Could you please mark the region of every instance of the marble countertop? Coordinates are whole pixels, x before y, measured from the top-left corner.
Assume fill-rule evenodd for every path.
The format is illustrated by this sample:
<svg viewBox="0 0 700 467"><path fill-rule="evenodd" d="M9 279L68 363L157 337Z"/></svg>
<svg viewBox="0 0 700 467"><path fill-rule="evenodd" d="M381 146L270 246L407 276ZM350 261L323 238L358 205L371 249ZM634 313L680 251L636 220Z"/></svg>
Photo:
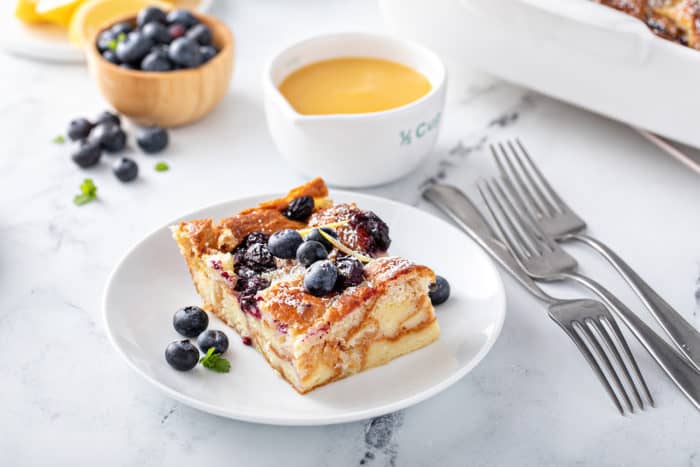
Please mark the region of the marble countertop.
<svg viewBox="0 0 700 467"><path fill-rule="evenodd" d="M171 149L157 160L132 151L143 172L140 180L129 186L120 185L105 163L88 173L99 186L100 201L78 208L71 201L85 175L70 162L67 147L50 143L72 117L98 114L105 106L83 66L40 63L0 53L0 127L4 146L0 158L3 194L0 200L0 376L0 465L106 466L205 465L409 466L416 465L611 465L700 465L700 417L630 336L631 344L658 404L655 409L621 418L567 337L547 317L544 307L507 277L508 316L501 336L490 354L473 372L442 394L409 409L372 420L327 427L294 428L254 425L205 414L169 399L127 367L109 345L101 319L101 295L110 270L127 248L162 223L203 205L248 194L275 191L305 180L277 156L264 123L260 78L264 61L282 45L315 33L348 29L385 30L374 2L309 1L305 3L276 1L258 2L218 2L214 12L228 20L238 38L233 86L221 105L200 123L171 132ZM474 194L473 180L495 172L485 145L513 135L522 138L571 205L588 220L592 231L611 245L696 326L700 326L700 179L623 125L473 72L453 69L443 129L434 154L417 171L397 183L364 191L436 211L420 199L420 188L434 180L450 182ZM584 269L618 292L652 326L657 327L616 275L588 251L576 249ZM155 173L151 165L162 158L172 166L168 173Z"/></svg>

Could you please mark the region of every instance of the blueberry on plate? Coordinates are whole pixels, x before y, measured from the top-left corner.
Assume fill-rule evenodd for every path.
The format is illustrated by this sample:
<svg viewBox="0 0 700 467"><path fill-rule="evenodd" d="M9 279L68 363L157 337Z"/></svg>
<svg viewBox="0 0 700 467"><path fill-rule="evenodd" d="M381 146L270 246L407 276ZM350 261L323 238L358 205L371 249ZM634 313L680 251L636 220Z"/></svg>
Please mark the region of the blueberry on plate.
<svg viewBox="0 0 700 467"><path fill-rule="evenodd" d="M194 41L186 37L181 37L174 40L169 47L169 56L170 60L177 64L187 68L197 67L201 63L201 53L199 49L199 45Z"/></svg>
<svg viewBox="0 0 700 467"><path fill-rule="evenodd" d="M209 27L201 23L194 26L186 32L186 36L197 43L202 46L211 45L213 38L212 33Z"/></svg>
<svg viewBox="0 0 700 467"><path fill-rule="evenodd" d="M336 288L339 290L343 290L349 287L358 285L364 281L364 273L363 264L356 258L349 256L346 257L343 257L336 260L337 277Z"/></svg>
<svg viewBox="0 0 700 467"><path fill-rule="evenodd" d="M310 216L314 208L314 201L312 197L308 196L302 196L292 200L284 212L284 215L291 220L304 221Z"/></svg>
<svg viewBox="0 0 700 467"><path fill-rule="evenodd" d="M214 57L218 53L217 49L213 46L202 46L201 48L200 46L200 51L202 63L206 63L207 62Z"/></svg>
<svg viewBox="0 0 700 467"><path fill-rule="evenodd" d="M304 280L304 287L307 292L315 296L323 296L333 291L337 278L337 273L336 266L329 260L315 262L305 273Z"/></svg>
<svg viewBox="0 0 700 467"><path fill-rule="evenodd" d="M133 29L132 25L128 22L124 21L125 22L120 22L111 27L110 31L115 39L119 34L126 34L130 33Z"/></svg>
<svg viewBox="0 0 700 467"><path fill-rule="evenodd" d="M207 313L197 306L187 306L176 311L173 317L173 326L177 332L186 337L196 337L206 330L209 321Z"/></svg>
<svg viewBox="0 0 700 467"><path fill-rule="evenodd" d="M112 42L116 37L111 30L105 30L98 35L97 42L97 47L100 52L104 52L106 50L110 50L110 46Z"/></svg>
<svg viewBox="0 0 700 467"><path fill-rule="evenodd" d="M121 64L115 52L111 50L104 50L106 51L102 52L102 57L107 61L116 65L117 65Z"/></svg>
<svg viewBox="0 0 700 467"><path fill-rule="evenodd" d="M154 22L165 24L166 22L166 15L164 11L157 7L153 6L149 6L142 9L138 12L137 19L137 24L140 28L149 23Z"/></svg>
<svg viewBox="0 0 700 467"><path fill-rule="evenodd" d="M139 63L154 45L153 41L147 37L140 31L135 31L128 34L125 40L117 44L116 53L119 60L126 63L135 64Z"/></svg>
<svg viewBox="0 0 700 467"><path fill-rule="evenodd" d="M102 153L102 149L99 143L88 141L84 141L79 147L71 156L72 159L79 167L84 168L90 167L96 165L100 160Z"/></svg>
<svg viewBox="0 0 700 467"><path fill-rule="evenodd" d="M178 24L174 24L168 27L168 31L170 35L170 39L171 41L180 37L184 36L187 30L184 25Z"/></svg>
<svg viewBox="0 0 700 467"><path fill-rule="evenodd" d="M314 228L306 237L306 241L316 241L322 244L330 254L334 246L324 237L320 233L318 228ZM322 227L321 229L327 234L332 237L336 239L338 238L338 234L335 230L329 227Z"/></svg>
<svg viewBox="0 0 700 467"><path fill-rule="evenodd" d="M274 270L276 266L274 259L267 246L265 243L257 243L248 247L245 252L243 258L244 264L257 272L261 272L265 271Z"/></svg>
<svg viewBox="0 0 700 467"><path fill-rule="evenodd" d="M200 22L198 20L190 11L182 9L176 9L169 12L166 17L166 20L169 25L178 24L183 26L188 29Z"/></svg>
<svg viewBox="0 0 700 467"><path fill-rule="evenodd" d="M105 151L112 153L121 151L126 146L126 134L121 127L110 122L106 122L96 125L90 134L89 140L100 144Z"/></svg>
<svg viewBox="0 0 700 467"><path fill-rule="evenodd" d="M88 137L93 126L91 122L84 118L79 118L71 121L68 128L67 133L70 140L74 141L78 140L82 140Z"/></svg>
<svg viewBox="0 0 700 467"><path fill-rule="evenodd" d="M439 305L445 302L449 298L450 294L450 286L447 280L443 276L436 275L436 279L435 283L431 284L429 290L429 296L433 305Z"/></svg>
<svg viewBox="0 0 700 467"><path fill-rule="evenodd" d="M172 70L172 64L165 54L159 51L152 51L144 57L142 61L140 66L141 70L145 71L158 72L163 72Z"/></svg>
<svg viewBox="0 0 700 467"><path fill-rule="evenodd" d="M128 158L122 157L116 161L113 165L113 172L118 179L123 182L128 182L134 180L138 175L138 166L134 160Z"/></svg>
<svg viewBox="0 0 700 467"><path fill-rule="evenodd" d="M172 39L168 29L165 25L157 22L149 22L143 26L141 30L144 36L150 39L155 44L162 44L171 42Z"/></svg>
<svg viewBox="0 0 700 467"><path fill-rule="evenodd" d="M120 126L121 122L119 115L108 111L103 111L105 112L100 113L95 120L95 125L98 125L102 123L109 122L115 125Z"/></svg>
<svg viewBox="0 0 700 467"><path fill-rule="evenodd" d="M323 260L327 258L328 254L324 246L320 242L314 241L306 241L299 246L296 252L296 258L299 263L306 267L307 267L320 260Z"/></svg>
<svg viewBox="0 0 700 467"><path fill-rule="evenodd" d="M195 346L188 340L173 341L166 347L165 354L166 360L171 367L179 371L187 371L193 369L197 364L199 360L199 352Z"/></svg>
<svg viewBox="0 0 700 467"><path fill-rule="evenodd" d="M139 147L145 152L151 154L160 152L168 145L169 139L167 131L162 128L153 126L155 127L148 127L141 130L138 134L136 140Z"/></svg>
<svg viewBox="0 0 700 467"><path fill-rule="evenodd" d="M206 354L210 348L214 348L216 353L223 354L229 348L229 340L224 332L217 330L207 330L199 335L197 339L197 344L201 351Z"/></svg>
<svg viewBox="0 0 700 467"><path fill-rule="evenodd" d="M288 229L283 229L272 234L268 241L268 249L273 256L284 259L290 259L295 258L297 250L303 242L301 235L296 230Z"/></svg>

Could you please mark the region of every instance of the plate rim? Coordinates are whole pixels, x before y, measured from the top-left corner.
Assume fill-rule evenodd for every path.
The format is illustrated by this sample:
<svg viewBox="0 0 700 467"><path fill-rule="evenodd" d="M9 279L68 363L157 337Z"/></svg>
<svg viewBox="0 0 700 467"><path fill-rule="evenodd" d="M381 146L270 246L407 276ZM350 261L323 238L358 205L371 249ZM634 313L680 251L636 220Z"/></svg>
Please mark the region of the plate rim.
<svg viewBox="0 0 700 467"><path fill-rule="evenodd" d="M330 189L329 196L332 200L334 194L350 197L370 199L376 202L388 203L397 207L415 210L432 217L460 233L466 241L473 244L485 260L485 264L494 271L497 281L495 299L501 302L499 317L495 323L497 327L469 363L438 383L412 396L368 409L349 411L345 413L311 418L262 416L249 412L224 410L217 406L183 394L171 388L140 368L131 360L117 343L110 323L107 300L114 285L114 277L123 266L126 259L144 242L159 233L162 229L191 217L197 212L216 209L233 202L248 202L255 203L262 199L274 199L286 194L280 192L245 196L219 201L191 211L157 227L130 246L120 257L108 276L101 300L101 313L107 337L111 345L132 370L168 396L182 403L201 411L225 418L259 424L281 426L324 426L364 420L410 407L426 400L444 391L459 381L476 367L492 349L501 334L507 312L507 298L501 274L492 259L469 237L448 221L411 205L380 196L341 190Z"/></svg>

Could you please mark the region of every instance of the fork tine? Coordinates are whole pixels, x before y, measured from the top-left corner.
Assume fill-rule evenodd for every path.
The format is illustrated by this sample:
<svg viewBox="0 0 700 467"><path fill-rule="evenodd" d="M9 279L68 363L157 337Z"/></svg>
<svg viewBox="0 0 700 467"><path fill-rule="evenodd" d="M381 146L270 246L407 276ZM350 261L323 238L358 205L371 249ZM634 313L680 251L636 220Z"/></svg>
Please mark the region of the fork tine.
<svg viewBox="0 0 700 467"><path fill-rule="evenodd" d="M614 319L609 319L606 317L603 321L614 331L611 333L619 347L623 349L626 361L631 365L636 379L642 387L645 396L650 406L654 407L655 403L645 380L627 342L624 338L618 325Z"/></svg>
<svg viewBox="0 0 700 467"><path fill-rule="evenodd" d="M522 227L533 239L536 251L543 251L542 245L546 245L550 251L557 251L559 248L555 241L551 240L541 229L536 221L528 214L526 214L530 222L525 221L520 214L520 210L516 209L511 202L511 198L516 200L517 204L522 205L522 199L517 192L513 189L512 185L506 186L508 192L508 196L499 184L495 183L502 197L508 205L513 216L516 220L518 225Z"/></svg>
<svg viewBox="0 0 700 467"><path fill-rule="evenodd" d="M567 205L549 183L532 159L519 138L516 138L515 141L520 150L519 155L522 155L527 162L528 167L538 180L541 185L555 204L558 210L562 212L568 211L569 209Z"/></svg>
<svg viewBox="0 0 700 467"><path fill-rule="evenodd" d="M597 320L588 317L585 322L590 332L596 336L596 342L601 349L607 361L607 368L613 372L613 380L617 388L622 394L630 412L634 412L634 407L628 394L616 370L610 359L611 354L617 363L617 368L621 368L626 376L630 376L615 347L611 343L605 329L600 326ZM638 395L635 388L635 394Z"/></svg>
<svg viewBox="0 0 700 467"><path fill-rule="evenodd" d="M572 340L591 368L592 369L610 397L621 415L625 414L622 406L617 395L611 386L605 374L596 360L591 353L587 346L570 323L568 325L563 323L550 312L550 316L564 331Z"/></svg>
<svg viewBox="0 0 700 467"><path fill-rule="evenodd" d="M632 389L634 397L640 409L644 410L645 406L636 385L633 380L627 366L620 353L617 346L614 341L612 334L616 334L613 327L609 326L609 319L605 316L600 316L598 319L603 332L602 331L602 336L610 353L614 356L618 366L622 371L627 385ZM615 339L619 339L619 336L615 336Z"/></svg>
<svg viewBox="0 0 700 467"><path fill-rule="evenodd" d="M536 180L533 177L530 171L526 167L511 141L508 141L507 144L511 152L511 156L517 163L520 168L520 170L528 181L540 203L544 206L547 216L553 216L557 211L557 210L548 197L544 194Z"/></svg>
<svg viewBox="0 0 700 467"><path fill-rule="evenodd" d="M477 187L493 219L497 229L501 237L505 242L509 248L520 261L524 261L526 257L533 256L533 252L528 250L528 246L520 236L520 234L514 226L508 216L506 216L492 189L490 184L486 180L481 180L477 183ZM501 222L501 216L509 224L511 235ZM514 235L517 237L515 241L509 236ZM500 216L496 213L497 209L500 213ZM487 196L486 191L491 195ZM490 198L495 201L490 201Z"/></svg>
<svg viewBox="0 0 700 467"><path fill-rule="evenodd" d="M528 205L523 204L524 211L528 212L533 218L544 217L543 209L536 201L533 194L521 177L520 173L516 170L511 160L508 156L502 144L498 143L501 154L499 155L496 150L494 144L490 145L491 152L503 179L515 189L513 178L528 201ZM507 170L501 159L504 159L510 170Z"/></svg>

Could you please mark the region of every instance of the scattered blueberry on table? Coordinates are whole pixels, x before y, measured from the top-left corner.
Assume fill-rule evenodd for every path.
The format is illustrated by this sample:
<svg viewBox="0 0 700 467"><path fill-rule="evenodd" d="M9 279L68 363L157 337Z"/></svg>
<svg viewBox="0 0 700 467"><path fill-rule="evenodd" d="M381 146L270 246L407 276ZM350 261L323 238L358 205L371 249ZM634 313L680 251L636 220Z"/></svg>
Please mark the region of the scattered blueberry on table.
<svg viewBox="0 0 700 467"><path fill-rule="evenodd" d="M169 139L167 131L165 129L158 127L147 127L140 131L137 136L137 145L145 152L151 154L160 152L168 145Z"/></svg>
<svg viewBox="0 0 700 467"><path fill-rule="evenodd" d="M212 31L207 25L202 23L188 10L176 9L166 13L155 6L143 8L138 14L135 22L120 22L101 32L97 37L96 46L103 58L109 62L124 68L150 72L164 72L197 67L207 62L217 54L219 50L214 46Z"/></svg>
<svg viewBox="0 0 700 467"><path fill-rule="evenodd" d="M120 181L124 182L128 182L134 180L138 175L138 167L136 163L131 159L124 157L119 159L114 163L113 167L113 171L115 175Z"/></svg>

